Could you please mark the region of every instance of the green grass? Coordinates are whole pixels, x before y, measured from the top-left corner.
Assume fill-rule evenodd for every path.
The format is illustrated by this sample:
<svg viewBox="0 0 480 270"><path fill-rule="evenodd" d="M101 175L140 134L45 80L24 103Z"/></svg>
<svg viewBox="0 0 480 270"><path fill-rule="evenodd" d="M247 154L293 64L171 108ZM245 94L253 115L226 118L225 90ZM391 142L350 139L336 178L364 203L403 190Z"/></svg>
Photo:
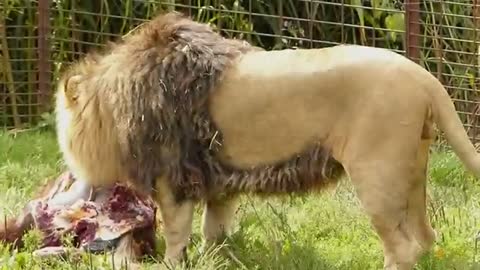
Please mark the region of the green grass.
<svg viewBox="0 0 480 270"><path fill-rule="evenodd" d="M233 254L249 269L350 269L355 270L382 269L382 254L380 244L360 206L348 181L344 181L334 193L326 193L314 196L272 199L264 201L251 197L244 197L236 219L234 234L228 243ZM429 193L432 199L429 209L434 226L441 234L433 251L422 259L416 269L479 269L475 238L479 226L477 221L479 216L480 186L470 174L466 173L456 157L451 152L435 152L432 156L429 174ZM22 207L37 186L63 169L54 134L42 132L20 134L15 137L0 132L0 205L4 214L17 213ZM0 247L0 269L89 269L88 258L76 265L67 260L51 260L46 262L32 259L30 251L35 248L35 234L29 234L30 243L24 251L13 253L7 252L4 247ZM200 229L200 209L197 209L192 240L189 250L192 265L191 269L240 269L237 263L218 253L200 255L197 248L201 240ZM97 256L92 258L95 269L99 269L109 257ZM163 241L159 230L159 252L163 254Z"/></svg>

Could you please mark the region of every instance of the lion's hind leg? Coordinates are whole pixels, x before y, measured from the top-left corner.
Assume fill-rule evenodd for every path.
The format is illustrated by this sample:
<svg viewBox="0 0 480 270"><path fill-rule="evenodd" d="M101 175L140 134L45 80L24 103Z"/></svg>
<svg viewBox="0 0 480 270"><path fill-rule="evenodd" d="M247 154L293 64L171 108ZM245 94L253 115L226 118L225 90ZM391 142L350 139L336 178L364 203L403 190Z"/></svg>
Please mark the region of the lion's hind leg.
<svg viewBox="0 0 480 270"><path fill-rule="evenodd" d="M367 160L349 165L347 170L354 185L358 196L376 231L382 240L384 251L384 268L390 270L411 270L421 255L431 247L435 238L434 232L426 215L426 163L428 155L428 142L422 142L417 155L417 160L413 162L383 159L382 157L371 157Z"/></svg>
<svg viewBox="0 0 480 270"><path fill-rule="evenodd" d="M381 162L376 165L375 168L363 168L353 169L349 173L365 212L369 215L372 225L383 242L384 252L384 268L390 270L411 270L416 262L421 246L417 243L411 230L408 225L409 217L408 218L409 207L408 198L410 193L414 190L413 186L397 185L395 184L402 181L410 181L402 172L393 170Z"/></svg>
<svg viewBox="0 0 480 270"><path fill-rule="evenodd" d="M413 206L410 210L411 222L411 228L415 230L413 231L417 240L422 246L423 251L429 251L436 239L436 234L430 223L427 211L427 189L426 191L427 183L428 163L430 140L422 140L419 149L417 157L418 167L417 174L415 175L416 179L411 193L409 199L409 204Z"/></svg>

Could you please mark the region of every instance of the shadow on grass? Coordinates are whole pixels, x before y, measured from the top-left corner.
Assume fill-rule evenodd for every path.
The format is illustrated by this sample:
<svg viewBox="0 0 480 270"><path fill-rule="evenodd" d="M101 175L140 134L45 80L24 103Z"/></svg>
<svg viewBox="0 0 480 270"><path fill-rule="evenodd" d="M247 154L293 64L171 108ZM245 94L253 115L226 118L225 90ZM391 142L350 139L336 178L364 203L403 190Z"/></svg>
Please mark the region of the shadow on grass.
<svg viewBox="0 0 480 270"><path fill-rule="evenodd" d="M300 243L289 237L279 237L278 239L272 238L267 241L261 241L257 239L248 240L251 238L248 235L241 232L236 232L227 242L234 255L249 269L277 269L281 270L285 269L337 269L323 258L313 243Z"/></svg>

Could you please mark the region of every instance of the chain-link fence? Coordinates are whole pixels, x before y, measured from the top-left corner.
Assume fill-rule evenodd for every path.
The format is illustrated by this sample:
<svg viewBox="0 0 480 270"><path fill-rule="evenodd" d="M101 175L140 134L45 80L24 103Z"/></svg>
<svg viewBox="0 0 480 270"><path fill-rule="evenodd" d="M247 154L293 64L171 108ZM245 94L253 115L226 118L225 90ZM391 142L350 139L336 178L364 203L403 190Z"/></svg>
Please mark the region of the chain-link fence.
<svg viewBox="0 0 480 270"><path fill-rule="evenodd" d="M269 50L298 47L307 48L324 47L342 43L384 47L405 55L418 62L437 76L446 86L471 137L475 142L478 126L477 113L480 101L477 91L480 59L477 54L479 50L480 4L475 0L332 0L328 1L312 0L167 0L163 1L143 0L107 0L91 1L69 0L0 0L0 127L18 128L37 123L45 113L51 112L53 88L63 66L75 60L88 51L118 38L140 23L165 10L176 10L192 16L197 21L211 23L225 36L244 39Z"/></svg>

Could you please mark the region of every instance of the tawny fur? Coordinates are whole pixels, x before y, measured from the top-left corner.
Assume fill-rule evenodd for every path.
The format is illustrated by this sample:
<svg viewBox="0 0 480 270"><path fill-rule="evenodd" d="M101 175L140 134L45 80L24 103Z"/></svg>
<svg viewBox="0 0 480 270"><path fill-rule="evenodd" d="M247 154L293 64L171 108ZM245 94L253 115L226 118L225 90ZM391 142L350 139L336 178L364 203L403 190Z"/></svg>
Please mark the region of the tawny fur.
<svg viewBox="0 0 480 270"><path fill-rule="evenodd" d="M411 270L422 253L432 246L436 237L426 214L425 195L429 146L434 138L433 124L437 124L456 153L469 170L480 176L480 157L469 140L452 102L441 83L425 69L406 58L388 50L358 46L336 46L331 48L304 50L261 51L244 42L225 39L208 27L176 14L158 16L100 54L93 54L73 66L62 78L57 93L57 128L59 143L67 164L77 177L96 185L109 185L126 175L138 186L148 190L153 189L165 223L166 257L174 260L183 257L191 229L194 201L201 199L207 201L204 222L213 228L203 228L208 239L215 239L221 234L223 226L230 226L235 206L230 196L241 193L272 194L310 191L335 182L345 173L349 176L363 205L383 243L385 268L391 270Z"/></svg>
<svg viewBox="0 0 480 270"><path fill-rule="evenodd" d="M222 164L214 156L222 142L221 133L215 128L208 111L208 98L222 74L236 58L245 52L259 50L244 42L225 39L205 25L194 22L173 13L156 18L137 29L120 42L114 44L102 54L92 54L72 67L64 75L61 84L64 89L57 98L62 105L56 108L71 108L70 112L58 111L60 131L66 128L63 123L68 122L75 125L65 137L61 136L60 141L67 162L82 179L88 179L92 182L111 182L123 175L128 175L146 189L151 189L155 178L166 174L179 200L205 198L210 193L253 192L263 194L308 191L313 187L321 187L331 180L336 180L343 170L340 164L320 145L307 150L298 156L275 165L262 166L249 170L238 171ZM68 92L75 93L75 104L68 104Z"/></svg>

